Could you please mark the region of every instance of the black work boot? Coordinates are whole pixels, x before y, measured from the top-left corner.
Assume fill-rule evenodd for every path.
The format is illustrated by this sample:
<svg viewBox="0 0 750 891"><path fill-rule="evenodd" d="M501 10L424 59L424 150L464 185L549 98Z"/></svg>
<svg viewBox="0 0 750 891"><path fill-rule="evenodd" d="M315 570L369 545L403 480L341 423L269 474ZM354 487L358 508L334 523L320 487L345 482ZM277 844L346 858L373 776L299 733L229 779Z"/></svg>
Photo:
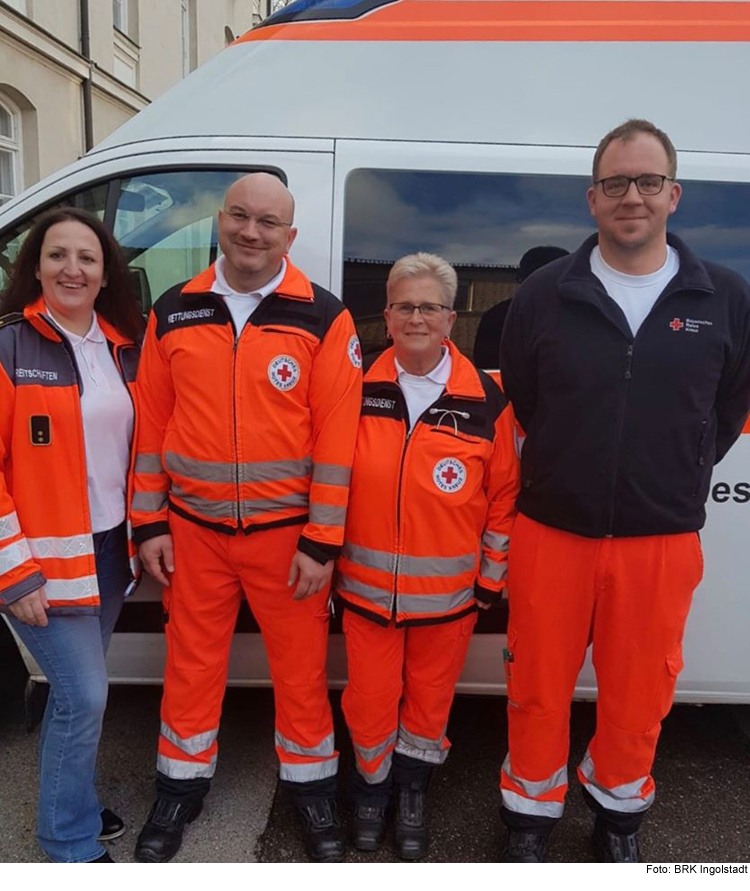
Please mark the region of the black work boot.
<svg viewBox="0 0 750 891"><path fill-rule="evenodd" d="M343 859L344 849L341 824L336 799L330 798L307 798L296 803L296 807L302 825L305 847L309 858L314 862L339 862Z"/></svg>
<svg viewBox="0 0 750 891"><path fill-rule="evenodd" d="M598 819L595 824L592 840L593 847L598 862L631 863L641 863L637 832L621 833L612 831L603 820Z"/></svg>
<svg viewBox="0 0 750 891"><path fill-rule="evenodd" d="M386 825L386 805L355 803L351 821L351 828L352 842L358 850L367 851L376 851L380 846L384 838Z"/></svg>
<svg viewBox="0 0 750 891"><path fill-rule="evenodd" d="M363 851L376 851L383 842L385 833L387 809L392 795L392 770L388 771L385 779L375 783L368 782L366 778L355 769L350 780L352 803L351 836L354 847Z"/></svg>
<svg viewBox="0 0 750 891"><path fill-rule="evenodd" d="M549 840L549 832L541 833L537 832L508 829L500 853L500 862L511 863L543 863L546 859L546 853Z"/></svg>
<svg viewBox="0 0 750 891"><path fill-rule="evenodd" d="M190 800L179 802L158 797L138 838L135 850L135 859L139 862L161 863L170 861L179 851L185 826L197 818L202 809L202 801Z"/></svg>
<svg viewBox="0 0 750 891"><path fill-rule="evenodd" d="M415 783L406 786L402 785L396 787L397 803L395 830L395 838L398 855L404 860L417 860L422 858L426 855L428 847L428 836L425 811L426 799L426 788L422 788Z"/></svg>

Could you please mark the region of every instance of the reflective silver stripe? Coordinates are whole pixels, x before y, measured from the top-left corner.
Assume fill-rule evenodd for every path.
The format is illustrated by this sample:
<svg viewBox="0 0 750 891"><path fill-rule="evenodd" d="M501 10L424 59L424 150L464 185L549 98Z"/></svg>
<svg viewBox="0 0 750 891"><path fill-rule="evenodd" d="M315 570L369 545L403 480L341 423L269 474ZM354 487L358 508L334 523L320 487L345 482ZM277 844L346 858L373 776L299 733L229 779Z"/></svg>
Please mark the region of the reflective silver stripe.
<svg viewBox="0 0 750 891"><path fill-rule="evenodd" d="M579 768L585 779L584 785L589 793L602 805L608 809L624 813L636 813L647 810L655 800L655 792L651 792L645 797L640 796L640 791L648 779L648 776L611 788L604 787L595 780L595 766L588 750L587 750Z"/></svg>
<svg viewBox="0 0 750 891"><path fill-rule="evenodd" d="M160 732L162 736L175 746L189 755L194 756L208 749L216 739L218 734L218 727L214 729L202 732L187 738L182 738L171 728L166 723L161 722Z"/></svg>
<svg viewBox="0 0 750 891"><path fill-rule="evenodd" d="M502 766L502 770L510 780L521 788L526 796L533 798L543 795L563 785L567 784L568 780L567 768L566 764L562 766L546 779L538 781L532 781L523 779L517 776L512 772L509 755L507 755Z"/></svg>
<svg viewBox="0 0 750 891"><path fill-rule="evenodd" d="M398 565L399 575L414 577L455 575L467 571L472 571L476 564L476 552L452 557L427 556L421 557L406 554L398 556ZM343 551L343 556L353 562L366 567L391 573L395 572L397 555L392 552L373 549L350 543L345 543Z"/></svg>
<svg viewBox="0 0 750 891"><path fill-rule="evenodd" d="M0 550L0 574L5 574L19 567L32 558L31 553L25 539L23 538L6 546Z"/></svg>
<svg viewBox="0 0 750 891"><path fill-rule="evenodd" d="M280 765L279 775L281 779L294 782L308 782L316 780L323 779L336 775L338 768L338 756L324 761L305 763L293 763L281 762Z"/></svg>
<svg viewBox="0 0 750 891"><path fill-rule="evenodd" d="M228 500L220 501L214 501L195 495L187 493L181 486L175 484L172 489L172 494L181 500L197 514L214 519L235 519L237 511L237 502ZM249 500L240 502L241 517L250 517L266 513L280 512L295 507L306 508L308 504L308 497L306 493L292 493L289 495L281 496L275 499L267 499Z"/></svg>
<svg viewBox="0 0 750 891"><path fill-rule="evenodd" d="M393 596L391 591L364 584L347 576L342 575L338 577L337 586L339 590L358 595L368 600L386 610L390 610Z"/></svg>
<svg viewBox="0 0 750 891"><path fill-rule="evenodd" d="M438 739L425 738L412 733L405 728L403 724L399 724L398 739L395 750L403 755L434 764L442 764L448 756L449 746L443 746L445 738L444 730Z"/></svg>
<svg viewBox="0 0 750 891"><path fill-rule="evenodd" d="M133 576L137 578L142 568L140 558L136 555L134 555L129 558L129 567L131 572Z"/></svg>
<svg viewBox="0 0 750 891"><path fill-rule="evenodd" d="M374 772L368 773L363 770L359 763L357 763L357 770L361 777L369 784L374 784L382 782L386 779L391 769L392 763L392 751L388 751L382 762Z"/></svg>
<svg viewBox="0 0 750 891"><path fill-rule="evenodd" d="M518 813L555 818L560 818L563 813L564 806L562 802L546 801L540 801L533 799L526 798L510 790L502 789L501 792L503 805L509 810Z"/></svg>
<svg viewBox="0 0 750 891"><path fill-rule="evenodd" d="M41 559L48 558L59 558L64 559L82 556L94 556L94 550L93 537L89 534L83 534L75 536L56 537L26 538L33 557Z"/></svg>
<svg viewBox="0 0 750 891"><path fill-rule="evenodd" d="M312 471L312 482L329 485L345 487L349 485L351 474L351 467L333 464L318 463L314 463Z"/></svg>
<svg viewBox="0 0 750 891"><path fill-rule="evenodd" d="M208 764L197 762L188 762L170 758L159 753L157 759L157 770L161 773L171 778L178 779L211 778L215 773L217 758L215 754Z"/></svg>
<svg viewBox="0 0 750 891"><path fill-rule="evenodd" d="M433 739L422 737L408 731L400 722L398 730L398 735L399 741L416 748L426 750L438 750L442 748L442 744L445 737L445 732L442 733L439 738Z"/></svg>
<svg viewBox="0 0 750 891"><path fill-rule="evenodd" d="M400 557L398 567L400 575L416 577L457 575L464 572L475 570L477 556L476 552L453 557L445 557L433 556L419 557L405 554Z"/></svg>
<svg viewBox="0 0 750 891"><path fill-rule="evenodd" d="M284 479L310 476L312 462L310 458L255 462L217 462L186 457L173 452L166 452L165 457L167 469L173 473L204 482L223 483L235 483L237 474L241 482L264 482Z"/></svg>
<svg viewBox="0 0 750 891"><path fill-rule="evenodd" d="M160 454L138 453L136 457L134 472L148 474L162 474L164 471Z"/></svg>
<svg viewBox="0 0 750 891"><path fill-rule="evenodd" d="M0 518L0 540L17 536L21 531L16 511L11 511L11 512L1 517Z"/></svg>
<svg viewBox="0 0 750 891"><path fill-rule="evenodd" d="M393 746L397 738L397 731L393 731L385 741L375 746L369 748L360 746L355 743L354 746L355 751L361 760L368 762L374 760L385 752L389 747Z"/></svg>
<svg viewBox="0 0 750 891"><path fill-rule="evenodd" d="M434 595L412 595L398 594L398 610L409 613L431 614L448 612L473 602L474 594L474 588L465 588L453 593Z"/></svg>
<svg viewBox="0 0 750 891"><path fill-rule="evenodd" d="M357 545L348 542L344 544L342 555L345 559L365 567L379 570L391 573L395 572L396 558L395 553L373 549Z"/></svg>
<svg viewBox="0 0 750 891"><path fill-rule="evenodd" d="M304 492L294 493L273 499L266 499L250 500L241 502L241 508L242 516L248 517L270 512L280 512L294 507L307 508L309 501L308 494Z"/></svg>
<svg viewBox="0 0 750 891"><path fill-rule="evenodd" d="M132 503L131 507L133 511L146 512L157 512L167 507L167 493L161 492L136 492L133 497Z"/></svg>
<svg viewBox="0 0 750 891"><path fill-rule="evenodd" d="M502 580L506 577L507 569L507 561L499 562L483 554L480 569L480 576L488 580L497 582Z"/></svg>
<svg viewBox="0 0 750 891"><path fill-rule="evenodd" d="M275 746L281 748L290 753L304 756L315 757L331 757L334 753L334 734L332 733L323 739L317 746L309 747L305 747L298 744L285 737L277 730L275 732Z"/></svg>
<svg viewBox="0 0 750 891"><path fill-rule="evenodd" d="M442 764L446 760L449 751L448 747L442 750L426 750L408 745L399 739L395 747L395 751L406 756L432 764Z"/></svg>
<svg viewBox="0 0 750 891"><path fill-rule="evenodd" d="M311 523L330 526L344 526L346 518L346 507L341 507L332 505L316 503L311 503L309 510L309 518Z"/></svg>
<svg viewBox="0 0 750 891"><path fill-rule="evenodd" d="M482 537L482 544L496 551L503 553L507 552L509 549L509 536L486 530Z"/></svg>
<svg viewBox="0 0 750 891"><path fill-rule="evenodd" d="M45 584L45 594L50 601L72 601L99 596L97 578L95 574L71 580L48 578Z"/></svg>

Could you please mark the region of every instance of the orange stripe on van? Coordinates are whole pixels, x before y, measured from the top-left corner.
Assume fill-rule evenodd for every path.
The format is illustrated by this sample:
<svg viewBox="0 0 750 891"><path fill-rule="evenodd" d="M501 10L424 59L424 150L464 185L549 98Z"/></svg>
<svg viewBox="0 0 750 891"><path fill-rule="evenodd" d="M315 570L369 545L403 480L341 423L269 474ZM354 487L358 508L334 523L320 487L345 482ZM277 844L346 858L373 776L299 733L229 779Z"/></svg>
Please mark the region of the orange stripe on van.
<svg viewBox="0 0 750 891"><path fill-rule="evenodd" d="M744 434L750 434L750 417L748 417L742 430L743 435Z"/></svg>
<svg viewBox="0 0 750 891"><path fill-rule="evenodd" d="M750 41L750 2L627 2L543 0L403 0L352 20L295 21L253 29L234 42L265 40L348 41L557 41L672 42Z"/></svg>

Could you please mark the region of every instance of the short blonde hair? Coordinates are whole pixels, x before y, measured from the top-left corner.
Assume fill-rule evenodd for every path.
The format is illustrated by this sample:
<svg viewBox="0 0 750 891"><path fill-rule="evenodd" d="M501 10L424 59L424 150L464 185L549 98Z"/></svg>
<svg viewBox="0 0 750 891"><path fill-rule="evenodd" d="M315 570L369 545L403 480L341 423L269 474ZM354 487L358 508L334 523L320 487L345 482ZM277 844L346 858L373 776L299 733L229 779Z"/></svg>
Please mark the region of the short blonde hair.
<svg viewBox="0 0 750 891"><path fill-rule="evenodd" d="M455 269L445 260L437 255L425 252L419 252L414 254L404 256L397 260L391 268L388 277L386 287L389 300L391 291L395 283L405 278L428 275L437 280L441 287L447 304L452 308L457 294L458 278Z"/></svg>

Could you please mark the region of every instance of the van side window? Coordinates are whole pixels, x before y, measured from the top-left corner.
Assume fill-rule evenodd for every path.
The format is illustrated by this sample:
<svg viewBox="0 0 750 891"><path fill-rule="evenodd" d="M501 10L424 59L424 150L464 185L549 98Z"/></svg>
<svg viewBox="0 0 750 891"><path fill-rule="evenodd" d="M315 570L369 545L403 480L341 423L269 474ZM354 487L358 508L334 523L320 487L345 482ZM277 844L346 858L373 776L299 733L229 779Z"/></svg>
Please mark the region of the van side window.
<svg viewBox="0 0 750 891"><path fill-rule="evenodd" d="M45 206L31 217L27 217L19 224L3 232L0 236L0 293L4 290L8 283L11 268L17 257L27 233L42 213L57 207L70 206L81 208L97 216L100 220L104 218L107 189L107 183L101 183L81 191L69 194L63 198Z"/></svg>
<svg viewBox="0 0 750 891"><path fill-rule="evenodd" d="M422 250L441 255L455 266L460 281L455 307L459 315L451 335L461 351L484 368L497 368L499 323L487 344L477 335L482 317L493 307L513 297L518 286L520 260L530 249L555 247L573 252L594 229L585 198L590 179L577 176L357 169L346 178L342 299L354 316L367 361L387 346L383 313L386 300L385 284L391 264L402 255ZM684 238L699 257L729 266L750 280L750 184L686 181L680 206L670 221L669 230ZM534 257L550 253L537 250Z"/></svg>
<svg viewBox="0 0 750 891"><path fill-rule="evenodd" d="M137 175L121 180L113 231L127 258L144 312L148 311L154 301L173 285L190 279L217 259L218 248L216 216L228 186L247 170L225 170L154 171Z"/></svg>

